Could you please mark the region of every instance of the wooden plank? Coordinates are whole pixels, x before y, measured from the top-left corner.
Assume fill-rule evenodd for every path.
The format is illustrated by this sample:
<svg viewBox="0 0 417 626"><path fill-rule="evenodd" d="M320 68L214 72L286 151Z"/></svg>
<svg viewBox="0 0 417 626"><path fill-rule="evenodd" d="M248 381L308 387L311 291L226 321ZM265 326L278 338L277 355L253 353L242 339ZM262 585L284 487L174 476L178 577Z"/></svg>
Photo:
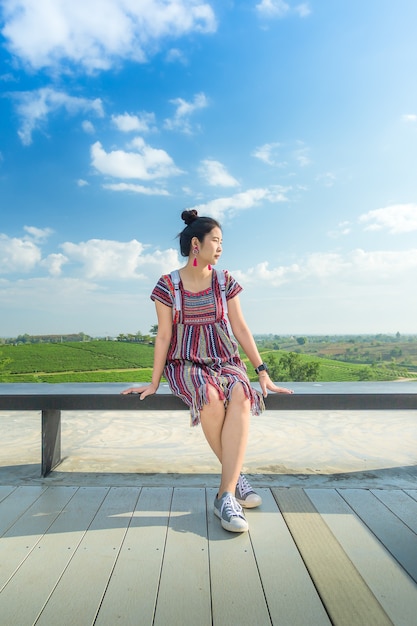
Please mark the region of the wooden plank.
<svg viewBox="0 0 417 626"><path fill-rule="evenodd" d="M270 615L273 624L287 624L293 626L324 626L331 623L285 522L269 489L256 489L263 499L262 506L258 509L247 512L247 518L250 525L250 536Z"/></svg>
<svg viewBox="0 0 417 626"><path fill-rule="evenodd" d="M139 488L122 488L116 487L110 489L105 499L79 545L77 550L56 586L46 605L42 611L36 624L40 626L50 626L55 623L64 626L72 626L76 624L88 625L93 623L100 605L128 526L139 495Z"/></svg>
<svg viewBox="0 0 417 626"><path fill-rule="evenodd" d="M411 490L407 489L403 491L412 498L417 501L417 490Z"/></svg>
<svg viewBox="0 0 417 626"><path fill-rule="evenodd" d="M408 626L413 623L417 614L417 586L392 556L376 538L335 490L323 489L307 489L306 493L361 575L392 621L397 626Z"/></svg>
<svg viewBox="0 0 417 626"><path fill-rule="evenodd" d="M411 530L379 500L369 491L365 490L360 490L344 489L339 491L342 496L371 530L415 581L417 582L417 535Z"/></svg>
<svg viewBox="0 0 417 626"><path fill-rule="evenodd" d="M16 488L15 486L0 485L0 503L12 493Z"/></svg>
<svg viewBox="0 0 417 626"><path fill-rule="evenodd" d="M59 487L50 487L42 492L41 496L22 514L3 536L0 542L0 591L9 579L25 560L74 494L77 487ZM37 489L33 488L36 494Z"/></svg>
<svg viewBox="0 0 417 626"><path fill-rule="evenodd" d="M200 488L179 488L174 490L159 590L154 621L155 626L165 626L169 624L177 624L183 626L194 626L198 624L211 624L211 612L207 528L205 490Z"/></svg>
<svg viewBox="0 0 417 626"><path fill-rule="evenodd" d="M22 486L12 491L9 496L0 503L0 538L44 492L47 488L40 486Z"/></svg>
<svg viewBox="0 0 417 626"><path fill-rule="evenodd" d="M152 624L154 615L165 545L173 490L169 488L142 488L132 521L129 527L108 587L94 626L114 626L118 624L125 626L136 626L140 624Z"/></svg>
<svg viewBox="0 0 417 626"><path fill-rule="evenodd" d="M264 626L271 623L270 617L256 561L251 542L250 533L232 533L223 529L218 518L213 515L213 503L216 493L216 489L207 489L207 511L209 542L213 622L213 626L228 626L236 624L240 626L253 626L257 624ZM248 514L249 523L253 516Z"/></svg>
<svg viewBox="0 0 417 626"><path fill-rule="evenodd" d="M3 624L34 624L37 618L60 577L71 559L108 491L106 487L90 487L79 489L25 561L0 594L0 616ZM24 590L24 601L22 601L22 590Z"/></svg>
<svg viewBox="0 0 417 626"><path fill-rule="evenodd" d="M276 488L272 491L314 583L330 617L331 622L336 626L388 626L392 623L361 576L303 490L296 488Z"/></svg>
<svg viewBox="0 0 417 626"><path fill-rule="evenodd" d="M390 490L372 489L371 492L382 502L401 520L415 533L417 534L417 501L401 490Z"/></svg>

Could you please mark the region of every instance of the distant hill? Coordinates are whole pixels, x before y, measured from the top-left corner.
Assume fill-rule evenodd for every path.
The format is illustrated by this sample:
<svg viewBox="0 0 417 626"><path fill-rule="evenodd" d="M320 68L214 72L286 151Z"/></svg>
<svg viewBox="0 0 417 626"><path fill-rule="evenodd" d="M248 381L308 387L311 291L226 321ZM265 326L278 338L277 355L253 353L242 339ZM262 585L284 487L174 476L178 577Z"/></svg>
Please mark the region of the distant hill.
<svg viewBox="0 0 417 626"><path fill-rule="evenodd" d="M0 358L3 362L7 361L2 381L16 382L150 382L152 374L153 356L154 349L152 344L124 341L93 340L89 341L53 343L30 343L0 346ZM305 361L316 360L319 364L317 381L331 381L390 380L402 377L412 377L416 375L413 369L417 364L417 338L411 342L397 342L387 349L387 344L375 340L362 342L311 341L307 339L304 343L285 337L286 344L282 338L260 339L258 344L263 359L270 353L278 356L284 352L295 352ZM393 349L402 350L401 354L409 363L409 368L390 355ZM257 380L256 374L244 355L242 355L248 367L248 374L252 380ZM269 347L272 340L275 344L273 348Z"/></svg>
<svg viewBox="0 0 417 626"><path fill-rule="evenodd" d="M291 351L301 354L364 365L373 365L377 364L394 365L412 371L417 371L417 335L408 335L402 336L399 332L394 335L377 334L373 335L316 336L292 336L266 335L256 337L258 348L265 350L271 349L276 350Z"/></svg>

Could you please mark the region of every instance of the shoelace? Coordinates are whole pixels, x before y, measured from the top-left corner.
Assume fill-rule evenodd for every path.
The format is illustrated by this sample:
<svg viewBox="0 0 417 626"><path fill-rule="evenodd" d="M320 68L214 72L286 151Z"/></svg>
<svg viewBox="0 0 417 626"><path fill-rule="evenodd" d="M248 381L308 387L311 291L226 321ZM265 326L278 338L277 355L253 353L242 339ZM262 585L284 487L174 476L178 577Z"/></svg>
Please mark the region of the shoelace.
<svg viewBox="0 0 417 626"><path fill-rule="evenodd" d="M238 517L242 517L242 508L238 502L231 496L229 495L224 498L221 508L221 514L223 514L223 510L226 509L226 514L230 517L236 516Z"/></svg>
<svg viewBox="0 0 417 626"><path fill-rule="evenodd" d="M239 479L238 480L238 488L241 495L243 497L248 493L253 491L251 486L248 481L244 475L240 475Z"/></svg>

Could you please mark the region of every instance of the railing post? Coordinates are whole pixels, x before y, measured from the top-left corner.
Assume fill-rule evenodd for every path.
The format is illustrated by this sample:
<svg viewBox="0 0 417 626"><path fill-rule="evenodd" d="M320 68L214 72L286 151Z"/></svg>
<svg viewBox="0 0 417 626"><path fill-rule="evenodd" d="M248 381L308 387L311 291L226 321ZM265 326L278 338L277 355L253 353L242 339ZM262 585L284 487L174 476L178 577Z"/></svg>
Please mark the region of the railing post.
<svg viewBox="0 0 417 626"><path fill-rule="evenodd" d="M42 462L41 475L44 477L48 475L54 467L56 467L61 461L61 410L42 410Z"/></svg>

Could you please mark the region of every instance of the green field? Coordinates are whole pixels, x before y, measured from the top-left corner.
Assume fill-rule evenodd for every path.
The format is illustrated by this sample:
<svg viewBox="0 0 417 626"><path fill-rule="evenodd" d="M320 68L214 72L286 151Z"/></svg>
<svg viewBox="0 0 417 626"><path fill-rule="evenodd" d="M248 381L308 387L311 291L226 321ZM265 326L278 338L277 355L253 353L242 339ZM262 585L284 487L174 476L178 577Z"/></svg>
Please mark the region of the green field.
<svg viewBox="0 0 417 626"><path fill-rule="evenodd" d="M9 361L5 368L8 382L142 382L149 381L151 377L153 358L153 346L145 344L124 342L102 341L97 341L83 342L7 345L0 348L0 357Z"/></svg>
<svg viewBox="0 0 417 626"><path fill-rule="evenodd" d="M7 382L46 382L51 383L74 382L147 382L151 380L154 347L149 344L114 341L94 340L81 342L6 345L0 347L0 362L6 363L3 372L0 369L0 380ZM318 361L320 365L317 381L391 380L406 377L416 377L415 373L393 363L375 363L371 365L365 362L359 363L346 362L342 360L340 350L331 358L319 356L310 344L308 353L298 355L303 362ZM279 356L284 350L265 350L260 346L261 354L264 359L271 353ZM257 380L256 374L243 354L251 380ZM294 350L295 346L290 345L286 351Z"/></svg>
<svg viewBox="0 0 417 626"><path fill-rule="evenodd" d="M316 382L351 382L365 380L377 380L382 381L397 380L400 378L414 378L415 374L406 371L402 368L398 368L381 364L375 366L371 366L364 364L357 364L351 363L319 357L313 357L306 355L300 354L300 359L305 362L312 361L316 361L320 364L319 371ZM264 359L271 352L260 352ZM280 350L275 353L280 355Z"/></svg>

